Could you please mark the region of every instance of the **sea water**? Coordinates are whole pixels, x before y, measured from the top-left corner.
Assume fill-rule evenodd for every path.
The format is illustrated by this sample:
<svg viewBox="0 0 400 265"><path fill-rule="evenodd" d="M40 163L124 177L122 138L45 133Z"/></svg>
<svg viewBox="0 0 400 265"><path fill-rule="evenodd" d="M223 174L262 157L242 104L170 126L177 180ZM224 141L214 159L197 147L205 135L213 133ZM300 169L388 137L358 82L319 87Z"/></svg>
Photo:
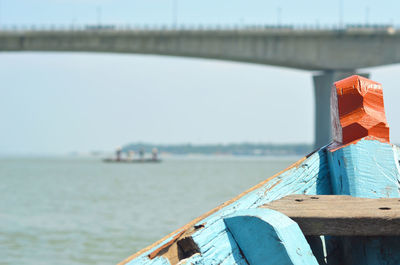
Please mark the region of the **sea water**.
<svg viewBox="0 0 400 265"><path fill-rule="evenodd" d="M47 158L0 158L0 264L26 264L30 265L51 264L65 265L86 264L115 264L119 262L188 222L290 165L298 158L275 158L223 157L170 157L158 164L126 164L104 163L98 158L61 157Z"/></svg>

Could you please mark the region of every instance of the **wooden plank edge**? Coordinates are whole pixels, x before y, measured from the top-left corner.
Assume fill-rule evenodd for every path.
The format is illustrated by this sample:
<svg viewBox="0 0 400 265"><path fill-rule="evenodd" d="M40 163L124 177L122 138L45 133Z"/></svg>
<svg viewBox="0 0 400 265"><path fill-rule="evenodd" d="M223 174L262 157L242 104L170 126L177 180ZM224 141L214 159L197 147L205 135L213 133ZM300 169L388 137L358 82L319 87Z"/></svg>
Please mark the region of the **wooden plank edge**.
<svg viewBox="0 0 400 265"><path fill-rule="evenodd" d="M280 212L293 220L298 224L305 235L318 236L322 235L337 236L400 236L400 198L381 198L377 199L354 197L346 195L290 195L278 200L260 206L261 209L269 209Z"/></svg>

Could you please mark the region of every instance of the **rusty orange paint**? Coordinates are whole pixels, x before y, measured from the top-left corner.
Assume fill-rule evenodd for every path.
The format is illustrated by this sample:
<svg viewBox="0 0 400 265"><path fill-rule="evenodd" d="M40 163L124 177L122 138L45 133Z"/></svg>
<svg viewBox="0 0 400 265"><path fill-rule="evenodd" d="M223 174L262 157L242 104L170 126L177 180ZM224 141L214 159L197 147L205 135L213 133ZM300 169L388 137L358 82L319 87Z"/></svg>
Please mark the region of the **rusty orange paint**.
<svg viewBox="0 0 400 265"><path fill-rule="evenodd" d="M360 76L354 75L334 83L332 90L331 105L331 110L333 134L333 140L338 143L344 145L365 137L371 137L380 141L389 143L389 127L386 120L383 98L383 92L381 84Z"/></svg>

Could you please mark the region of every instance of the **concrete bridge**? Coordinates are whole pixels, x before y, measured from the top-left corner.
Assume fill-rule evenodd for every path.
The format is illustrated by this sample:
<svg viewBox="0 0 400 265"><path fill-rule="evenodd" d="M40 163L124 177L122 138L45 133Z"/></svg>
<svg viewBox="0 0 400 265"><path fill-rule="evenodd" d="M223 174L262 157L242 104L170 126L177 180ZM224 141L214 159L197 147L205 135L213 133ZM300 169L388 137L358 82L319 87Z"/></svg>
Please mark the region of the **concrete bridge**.
<svg viewBox="0 0 400 265"><path fill-rule="evenodd" d="M60 51L126 53L147 54L204 58L279 66L319 72L314 74L315 108L316 117L315 132L315 147L327 144L331 140L330 129L330 89L332 82L357 72L357 69L376 66L400 63L400 33L389 27L380 29L364 28L350 28L339 30L297 30L288 28L276 29L255 28L245 29L193 30L87 30L52 30L0 31L0 51Z"/></svg>

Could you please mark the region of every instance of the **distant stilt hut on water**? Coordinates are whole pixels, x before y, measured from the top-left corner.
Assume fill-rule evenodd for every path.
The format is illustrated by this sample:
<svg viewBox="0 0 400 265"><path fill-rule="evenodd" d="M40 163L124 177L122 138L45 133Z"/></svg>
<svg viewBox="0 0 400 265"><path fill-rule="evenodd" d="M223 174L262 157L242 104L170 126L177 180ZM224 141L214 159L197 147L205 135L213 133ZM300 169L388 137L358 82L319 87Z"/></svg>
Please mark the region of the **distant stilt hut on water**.
<svg viewBox="0 0 400 265"><path fill-rule="evenodd" d="M152 160L156 161L158 158L158 149L157 148L153 148L152 151Z"/></svg>
<svg viewBox="0 0 400 265"><path fill-rule="evenodd" d="M122 149L120 146L116 148L115 154L115 158L109 158L103 159L103 162L108 162L129 163L157 163L162 161L158 158L158 151L157 147L152 149L152 154L151 158L146 158L145 155L145 150L143 147L139 149L139 158L137 159L134 158L135 151L131 150L125 152L126 156L126 158L122 158L122 153L123 147Z"/></svg>

